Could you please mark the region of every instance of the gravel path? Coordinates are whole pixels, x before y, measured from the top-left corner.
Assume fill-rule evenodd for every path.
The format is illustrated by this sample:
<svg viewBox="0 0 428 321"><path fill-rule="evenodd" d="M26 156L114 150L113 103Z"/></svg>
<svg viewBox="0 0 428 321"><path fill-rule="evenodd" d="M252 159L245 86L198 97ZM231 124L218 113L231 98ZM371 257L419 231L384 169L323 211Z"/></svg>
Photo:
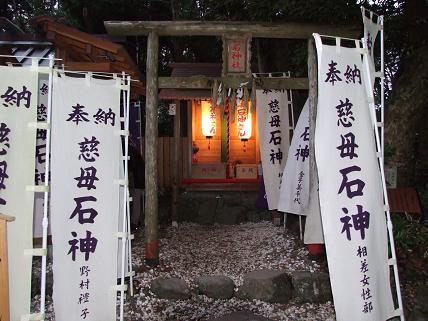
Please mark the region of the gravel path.
<svg viewBox="0 0 428 321"><path fill-rule="evenodd" d="M228 226L202 226L188 223L180 225L179 230L169 229L161 233L161 245L160 266L155 269L149 269L142 263L143 253L142 234L138 233L133 246L134 266L137 273L135 280L135 294L133 298L127 301L125 319L134 321L141 320L165 321L174 320L205 320L235 311L250 311L274 320L334 320L334 311L331 303L321 304L307 304L299 306L294 306L292 301L288 305L272 304L259 301L244 301L234 298L230 300L216 300L203 296L194 295L189 301L172 301L157 299L150 290L150 281L157 277L179 277L185 280L193 288L193 278L202 275L226 275L233 279L236 285L242 284L242 278L245 273L264 268L271 269L320 271L325 269L317 263L307 258L307 252L294 235L289 234L281 227L277 227L268 222L262 222Z"/></svg>
<svg viewBox="0 0 428 321"><path fill-rule="evenodd" d="M273 320L308 321L313 320L326 321L335 320L332 303L295 305L292 301L287 304L271 304L259 301L244 301L234 298L230 300L217 300L194 294L191 299L184 301L172 301L157 299L150 290L150 281L157 277L179 277L184 279L190 286L194 287L193 278L202 275L227 275L238 285L242 284L242 277L245 273L264 268L271 269L319 271L326 268L316 262L308 259L306 250L296 238L281 227L277 227L268 222L262 222L228 226L202 226L188 223L182 224L178 230L170 229L161 231L160 236L161 248L160 265L153 270L143 264L143 235L141 231L137 231L133 247L133 255L134 269L137 273L134 279L134 296L126 299L124 320L135 321L205 320L235 311L249 311ZM47 320L54 320L50 298L48 298ZM36 297L33 302L36 306L38 302Z"/></svg>

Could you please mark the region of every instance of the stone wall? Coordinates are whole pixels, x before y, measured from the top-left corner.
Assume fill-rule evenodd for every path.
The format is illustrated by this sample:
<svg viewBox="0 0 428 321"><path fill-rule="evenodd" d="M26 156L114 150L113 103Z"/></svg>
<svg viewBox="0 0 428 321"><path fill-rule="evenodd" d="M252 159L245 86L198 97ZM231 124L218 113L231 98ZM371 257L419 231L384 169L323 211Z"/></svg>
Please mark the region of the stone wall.
<svg viewBox="0 0 428 321"><path fill-rule="evenodd" d="M178 218L179 222L187 221L207 225L211 225L216 223L228 225L233 224L238 224L245 221L256 222L264 220L271 220L271 215L270 211L256 208L257 192L230 192L222 191L220 192L182 192L179 197L178 206ZM168 208L163 204L161 217L170 212Z"/></svg>

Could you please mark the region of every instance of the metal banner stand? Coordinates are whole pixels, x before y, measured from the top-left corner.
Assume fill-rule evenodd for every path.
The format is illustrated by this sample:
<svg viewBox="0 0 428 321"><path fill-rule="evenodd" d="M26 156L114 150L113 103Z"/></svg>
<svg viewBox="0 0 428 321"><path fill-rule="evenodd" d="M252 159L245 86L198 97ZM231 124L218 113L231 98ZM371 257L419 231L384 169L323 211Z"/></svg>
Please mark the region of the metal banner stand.
<svg viewBox="0 0 428 321"><path fill-rule="evenodd" d="M114 285L115 290L120 292L119 320L124 321L124 306L125 292L128 288L125 282L126 276L130 278L131 292L131 296L133 292L133 278L131 250L131 239L134 237L130 233L129 201L130 201L128 185L128 161L129 157L128 152L129 130L129 116L130 94L130 86L132 79L122 71L121 79L118 79L119 75L116 73L106 73L102 72L98 73L93 73L82 71L70 71L64 70L64 66L61 67L62 71L66 73L87 75L89 73L93 76L104 77L111 77L118 80L121 89L123 112L123 118L121 118L121 124L120 135L123 137L124 155L120 158L123 163L123 168L121 169L123 177L119 180L122 187L123 185L123 208L120 210L123 212L122 231L117 232L117 236L121 239L121 278L120 276L121 282L119 286ZM128 256L128 260L126 260L127 254Z"/></svg>
<svg viewBox="0 0 428 321"><path fill-rule="evenodd" d="M45 320L46 281L47 259L47 237L48 232L49 186L50 149L50 136L51 114L52 98L53 70L54 62L61 59L55 59L53 55L49 55L49 58L41 57L24 56L4 55L0 55L0 57L13 58L28 58L32 60L31 68L36 68L39 74L48 74L49 78L48 87L48 94L47 117L46 122L38 122L34 124L37 129L46 130L46 145L45 168L45 177L43 186L28 186L28 188L34 192L43 192L44 194L43 214L42 225L42 247L39 249L31 249L28 253L34 256L41 256L42 260L41 266L40 297L40 312L37 314L33 314L21 317L37 320ZM49 60L49 66L47 67L39 66L40 60Z"/></svg>
<svg viewBox="0 0 428 321"><path fill-rule="evenodd" d="M393 235L393 228L390 215L389 204L385 177L384 164L384 96L385 96L384 83L385 78L384 71L384 17L376 15L372 12L362 7L361 8L364 23L364 18L368 19L365 11L369 12L369 18L372 23L374 18L372 17L377 16L377 23L380 33L380 72L375 72L375 77L380 79L380 122L377 118L373 92L371 89L375 87L371 82L369 60L370 58L368 44L369 39L366 38L366 30L364 31L365 36L362 40L364 52L364 59L363 63L366 70L368 83L367 87L369 106L375 131L376 142L379 165L381 171L383 191L385 203L385 213L386 217L389 243L391 251L391 257L389 260L389 266L393 266L396 293L398 302L398 309L395 310L395 316L399 316L401 321L405 320L404 316L398 270L395 247Z"/></svg>
<svg viewBox="0 0 428 321"><path fill-rule="evenodd" d="M127 98L128 86L130 86L129 78L122 73L121 87L122 91L122 98L123 114L124 118L123 123L123 144L124 154L123 159L124 179L125 183L123 185L123 213L121 243L121 275L120 298L120 320L124 321L124 302L125 292L127 288L125 284L125 278L126 274L125 269L126 259L126 247L129 237L129 222L128 215L129 201L128 178L128 161L129 121L129 101Z"/></svg>
<svg viewBox="0 0 428 321"><path fill-rule="evenodd" d="M42 257L42 266L40 304L40 312L43 321L45 318L45 308L46 286L47 253L47 242L48 230L49 192L49 185L50 177L49 173L50 165L51 126L52 102L53 73L53 67L54 63L53 56L52 54L50 57L48 73L49 77L48 84L48 104L47 108L46 133L46 153L45 172L45 176L44 185L46 189L44 193L43 215L42 224L43 229L42 248L45 253Z"/></svg>
<svg viewBox="0 0 428 321"><path fill-rule="evenodd" d="M50 179L49 175L50 163L51 133L52 95L53 77L54 63L58 60L51 55L48 58L42 57L20 56L8 55L0 55L0 57L11 58L31 58L32 63L30 67L37 70L39 74L48 74L49 78L48 83L48 93L47 116L46 122L38 122L33 125L38 129L46 130L46 147L45 178L43 186L27 186L28 189L35 192L44 192L43 216L42 223L43 230L42 247L39 249L31 249L27 251L30 255L42 257L41 272L40 297L40 313L23 316L23 320L45 320L46 302L46 281L47 259L48 220L49 202L49 183ZM124 115L122 130L122 136L124 136L124 150L125 154L122 158L124 162L124 200L123 233L118 233L122 240L122 270L121 285L117 288L121 293L120 320L123 320L124 292L127 288L124 282L126 276L130 277L131 295L133 294L133 277L135 273L132 269L131 242L133 235L130 234L129 196L128 181L128 157L129 117L130 93L130 85L132 80L129 75L122 73L121 88L123 97ZM112 73L90 73L93 75L104 77L111 77L116 78L118 74ZM83 71L66 71L62 65L62 72L85 75L89 72ZM49 60L49 67L39 66L39 60ZM125 275L125 265L126 249L128 256L128 270Z"/></svg>
<svg viewBox="0 0 428 321"><path fill-rule="evenodd" d="M398 302L398 309L395 310L395 316L399 316L401 321L405 321L404 315L398 271L396 254L393 233L393 228L390 215L389 205L384 169L384 160L382 146L380 140L377 124L373 91L371 90L372 86L370 74L369 58L366 40L362 39L363 45L363 57L364 55L363 63L366 71L367 91L369 106L375 135L377 152L377 156L381 173L383 191L385 204L384 205L385 210L388 234L388 238L391 252L391 257L388 261L389 266L393 266L396 293Z"/></svg>
<svg viewBox="0 0 428 321"><path fill-rule="evenodd" d="M130 208L130 201L132 201L129 191L129 186L128 184L124 187L127 191L127 198L125 198L126 210L126 219L127 223L126 227L127 235L127 250L128 257L127 268L126 276L129 277L130 289L130 295L133 296L133 278L135 274L132 268L132 249L131 242L134 238L134 234L131 234L131 230L130 215L131 215ZM130 112L129 114L130 106L130 76L128 76L126 83L126 90L123 91L123 101L125 121L124 126L126 127L123 129L129 133L129 124ZM129 155L128 144L126 144L126 155L124 158L125 165L124 167L126 174L125 178L127 179L129 174L128 165ZM125 136L125 140L129 140L129 135Z"/></svg>

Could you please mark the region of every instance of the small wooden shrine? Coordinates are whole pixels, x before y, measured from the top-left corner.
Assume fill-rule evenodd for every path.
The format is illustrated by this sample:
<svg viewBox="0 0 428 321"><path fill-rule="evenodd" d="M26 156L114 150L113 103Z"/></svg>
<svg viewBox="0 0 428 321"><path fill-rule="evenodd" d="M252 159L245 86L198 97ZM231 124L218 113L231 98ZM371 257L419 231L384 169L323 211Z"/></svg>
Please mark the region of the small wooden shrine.
<svg viewBox="0 0 428 321"><path fill-rule="evenodd" d="M172 89L204 89L213 90L213 97L212 101L216 102L216 90L220 83L226 88L239 88L241 84L255 82L251 72L250 63L251 59L250 43L253 38L267 38L310 39L314 32L352 38L360 33L351 26L332 26L316 24L292 23L275 24L251 22L211 21L106 21L105 26L108 34L118 36L147 36L146 111L145 153L146 193L145 258L147 263L157 265L159 260L158 223L157 147L157 114L159 89L167 88ZM221 37L223 41L223 65L221 77L207 77L203 76L183 77L158 77L158 62L159 36L212 36ZM308 62L310 79L306 78L263 79L261 83L255 84L255 88L280 89L309 89L313 105L316 98L316 62L315 52L310 50ZM176 167L174 171L173 198L173 213L177 202L178 188L179 120L176 116L174 131L175 142L174 151ZM219 149L217 131L211 138L210 146L214 151ZM200 135L200 131L195 135L196 141L202 142L205 135ZM213 160L206 153L201 160L209 162ZM192 153L192 147L189 143L188 153ZM314 43L310 43L308 49L312 48ZM215 117L216 123L219 118Z"/></svg>
<svg viewBox="0 0 428 321"><path fill-rule="evenodd" d="M181 158L187 157L190 161L182 167L180 185L201 184L211 184L205 186L211 190L216 183L220 189L230 189L232 185L225 185L225 183L231 184L238 183L257 183L257 165L260 161L260 156L258 142L256 115L254 107L246 112L243 99L239 106L234 106L234 111L224 109L224 104L213 105L212 91L205 89L162 89L159 94L160 99L179 101L187 101L189 127L187 140L189 155L182 155ZM175 63L171 65L173 77L190 77L198 75L217 77L221 77L221 64L211 63Z"/></svg>

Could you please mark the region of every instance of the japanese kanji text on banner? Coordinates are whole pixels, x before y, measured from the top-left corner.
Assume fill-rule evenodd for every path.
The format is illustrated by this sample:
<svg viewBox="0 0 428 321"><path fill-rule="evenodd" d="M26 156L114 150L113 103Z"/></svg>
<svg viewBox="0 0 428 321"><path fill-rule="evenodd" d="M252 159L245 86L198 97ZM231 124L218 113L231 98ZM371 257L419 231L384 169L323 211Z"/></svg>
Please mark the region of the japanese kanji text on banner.
<svg viewBox="0 0 428 321"><path fill-rule="evenodd" d="M302 153L301 151L309 151L309 100L307 100L303 108L295 129L283 175L278 204L278 210L285 212L301 215L306 215L309 201L309 158L306 152Z"/></svg>
<svg viewBox="0 0 428 321"><path fill-rule="evenodd" d="M270 210L276 209L278 204L279 195L282 176L288 153L289 145L289 125L288 96L286 90L257 90L256 94L257 106L258 131L259 135L260 152L262 161L263 177L266 190L267 203Z"/></svg>
<svg viewBox="0 0 428 321"><path fill-rule="evenodd" d="M56 71L54 77L52 119L51 210L53 249L53 274L54 278L53 297L56 321L88 320L116 320L116 292L115 288L117 275L117 237L119 205L119 186L117 181L119 177L120 147L120 80L113 79L107 80L94 79L88 73L85 79L68 77Z"/></svg>
<svg viewBox="0 0 428 321"><path fill-rule="evenodd" d="M45 182L46 148L47 134L47 130L43 129L37 129L36 151L35 160L35 185L43 185ZM49 83L47 75L40 75L39 78L38 93L37 116L37 121L43 123L47 121L48 95ZM33 234L34 232L33 238L42 238L43 234L42 222L44 207L44 197L43 193L37 193L35 196ZM50 223L48 227L49 229L48 234L50 234Z"/></svg>
<svg viewBox="0 0 428 321"><path fill-rule="evenodd" d="M371 119L364 83L367 75L363 75L360 41L355 41L356 48L341 47L339 38L336 46L323 45L320 37L315 35L318 59L318 106L315 139L315 150L319 179L319 194L323 228L335 309L337 321L358 321L385 320L391 317L394 310L392 300L389 273L386 221L385 217L381 177L377 159L374 135L374 125Z"/></svg>
<svg viewBox="0 0 428 321"><path fill-rule="evenodd" d="M37 69L22 67L12 67L0 66L0 199L0 212L17 218L8 225L9 283L10 320L20 320L21 316L30 314L31 275L32 255L24 255L24 250L33 248L32 235L34 193L26 187L34 186L36 127L29 124L35 124L37 117L37 88L38 74Z"/></svg>

